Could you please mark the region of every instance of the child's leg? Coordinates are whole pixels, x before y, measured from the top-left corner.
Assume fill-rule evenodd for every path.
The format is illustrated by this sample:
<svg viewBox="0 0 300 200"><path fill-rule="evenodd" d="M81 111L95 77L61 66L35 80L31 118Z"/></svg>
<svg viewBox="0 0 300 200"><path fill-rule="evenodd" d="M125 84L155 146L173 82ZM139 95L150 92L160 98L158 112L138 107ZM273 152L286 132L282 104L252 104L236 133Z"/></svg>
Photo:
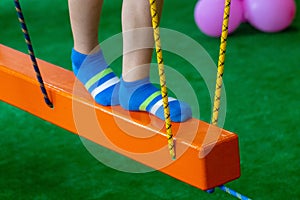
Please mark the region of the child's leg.
<svg viewBox="0 0 300 200"><path fill-rule="evenodd" d="M146 48L134 51L130 50L136 48L135 43L138 39L140 46L150 47L149 46L153 47L154 43L153 39L152 24L150 12L150 6L148 0L141 0L137 1L133 0L123 0L122 15L123 46L123 61L122 78L126 81L135 81L144 78L149 77L149 69L151 61L153 50L152 48ZM157 0L157 6L160 14L161 13L163 1L161 0ZM142 27L145 30L141 30ZM133 71L135 73L129 73Z"/></svg>
<svg viewBox="0 0 300 200"><path fill-rule="evenodd" d="M102 8L103 0L69 0L69 8L70 18L73 36L74 42L74 48L78 51L83 54L88 54L99 44L98 39L98 29L100 18Z"/></svg>
<svg viewBox="0 0 300 200"><path fill-rule="evenodd" d="M132 51L128 51L135 41L144 42L145 46L149 47L153 46L153 31L129 31L131 30L145 27L151 30L152 25L150 11L149 0L123 0L122 18L123 40L123 68L119 94L120 103L123 108L134 111L146 111L151 113L164 120L164 114L161 93L153 84L149 82L149 69L151 61L153 49L151 48L146 48ZM171 120L177 122L185 121L191 117L191 108L185 103L172 98L170 98L169 107L170 105ZM161 11L163 2L162 0L157 0L158 6L158 10Z"/></svg>
<svg viewBox="0 0 300 200"><path fill-rule="evenodd" d="M74 48L72 51L72 64L73 70L76 76L85 86L94 98L97 103L107 106L108 105L116 105L119 103L118 98L118 94L119 80L106 63L101 50L98 45L98 29L103 1L104 0L69 0L69 7L71 24L74 41Z"/></svg>

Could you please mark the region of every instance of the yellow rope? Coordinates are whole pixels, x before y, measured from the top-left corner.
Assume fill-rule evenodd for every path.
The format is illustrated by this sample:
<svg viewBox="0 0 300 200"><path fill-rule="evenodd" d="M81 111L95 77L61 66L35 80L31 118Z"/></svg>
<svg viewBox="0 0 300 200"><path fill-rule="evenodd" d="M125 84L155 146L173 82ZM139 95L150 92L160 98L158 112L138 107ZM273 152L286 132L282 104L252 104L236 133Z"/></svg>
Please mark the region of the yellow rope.
<svg viewBox="0 0 300 200"><path fill-rule="evenodd" d="M154 37L156 49L157 58L159 75L160 79L161 93L162 94L164 111L165 121L166 130L168 141L168 145L170 154L174 160L176 158L174 141L172 131L172 126L170 117L170 113L169 106L167 90L166 81L165 75L163 58L160 39L159 23L159 19L156 0L149 0L152 20L152 24L154 33Z"/></svg>
<svg viewBox="0 0 300 200"><path fill-rule="evenodd" d="M213 109L213 114L211 123L214 125L218 125L218 119L220 106L221 92L223 81L224 66L225 60L226 46L227 44L228 28L230 9L231 0L225 0L225 4L223 22L220 48L218 65L217 76L215 93Z"/></svg>

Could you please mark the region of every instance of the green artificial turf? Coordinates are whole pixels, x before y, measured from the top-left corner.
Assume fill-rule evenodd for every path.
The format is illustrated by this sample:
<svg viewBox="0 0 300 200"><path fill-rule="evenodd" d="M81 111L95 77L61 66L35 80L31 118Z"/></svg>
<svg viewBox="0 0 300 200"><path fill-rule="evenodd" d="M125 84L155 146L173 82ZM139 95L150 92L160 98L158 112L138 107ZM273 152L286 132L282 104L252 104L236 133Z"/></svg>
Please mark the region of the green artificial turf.
<svg viewBox="0 0 300 200"><path fill-rule="evenodd" d="M242 24L228 40L224 80L226 88L227 106L224 128L239 134L242 177L226 185L254 199L300 199L300 171L300 134L299 122L300 116L299 102L300 94L299 86L300 24L300 18L298 14L291 27L280 33L267 34L256 30L248 24ZM79 137L0 101L0 199L142 199L178 199L182 200L201 199L206 200L235 199L218 190L212 194L208 194L159 172L136 174L121 172L107 167L94 158L84 147ZM67 1L54 0L50 1L27 0L21 1L37 57L71 70L70 51L72 47L72 37L69 23ZM161 26L187 35L202 45L216 63L219 51L219 39L206 36L199 31L194 22L193 11L196 0L188 1L175 1L166 1ZM12 0L0 0L0 43L24 52L27 52L16 16ZM187 61L171 52L165 52L165 62L188 78L197 95L201 111L200 119L210 122L210 102L206 86L201 79L193 78L193 72ZM121 0L105 1L101 25L100 41L105 40L121 32L120 19ZM121 58L113 62L113 68L120 74ZM297 0L298 10L300 4Z"/></svg>

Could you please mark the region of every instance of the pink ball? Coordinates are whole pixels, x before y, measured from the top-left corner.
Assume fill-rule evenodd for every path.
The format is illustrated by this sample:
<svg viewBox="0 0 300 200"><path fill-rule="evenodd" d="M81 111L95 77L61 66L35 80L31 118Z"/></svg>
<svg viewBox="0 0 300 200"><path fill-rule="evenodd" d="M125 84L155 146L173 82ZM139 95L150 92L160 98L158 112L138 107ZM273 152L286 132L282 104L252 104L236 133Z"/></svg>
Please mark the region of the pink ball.
<svg viewBox="0 0 300 200"><path fill-rule="evenodd" d="M195 7L194 14L194 18L197 25L202 32L208 35L213 37L217 37L221 36L224 10L225 0L199 0L196 5ZM236 30L243 20L243 8L241 0L231 0L230 14L229 23L229 33L231 33Z"/></svg>
<svg viewBox="0 0 300 200"><path fill-rule="evenodd" d="M244 0L243 6L244 6L245 17L250 24L256 28L262 31L267 32L276 32L281 31L287 28L292 22L295 16L296 10L296 5L294 0Z"/></svg>

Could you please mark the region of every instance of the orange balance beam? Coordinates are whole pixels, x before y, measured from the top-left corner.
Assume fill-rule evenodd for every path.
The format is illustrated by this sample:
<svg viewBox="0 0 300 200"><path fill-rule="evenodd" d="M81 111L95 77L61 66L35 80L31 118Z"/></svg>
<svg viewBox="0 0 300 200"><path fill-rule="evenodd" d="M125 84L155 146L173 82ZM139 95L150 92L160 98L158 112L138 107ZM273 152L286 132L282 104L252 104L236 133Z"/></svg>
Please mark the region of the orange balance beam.
<svg viewBox="0 0 300 200"><path fill-rule="evenodd" d="M197 119L192 119L183 123L173 123L173 130L176 142L176 148L177 160L172 160L169 154L164 126L164 122L143 112L128 112L118 106L106 107L96 105L84 88L75 78L72 72L41 60L37 60L49 94L54 106L53 110L45 104L33 71L28 55L22 53L4 46L0 44L0 100L8 103L81 136L98 144L128 157L203 190L210 189L238 178L240 173L238 138L235 134L213 126Z"/></svg>

